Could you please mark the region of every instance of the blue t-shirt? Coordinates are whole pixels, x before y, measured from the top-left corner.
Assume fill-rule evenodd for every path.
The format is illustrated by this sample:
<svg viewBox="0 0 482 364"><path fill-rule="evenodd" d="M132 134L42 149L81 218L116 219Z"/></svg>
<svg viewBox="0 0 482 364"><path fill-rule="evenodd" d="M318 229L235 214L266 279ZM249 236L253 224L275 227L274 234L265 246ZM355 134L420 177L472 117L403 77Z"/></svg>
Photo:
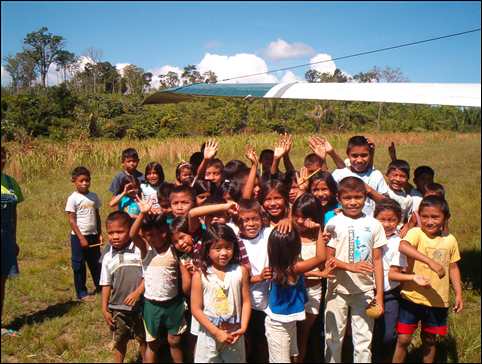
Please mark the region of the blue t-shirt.
<svg viewBox="0 0 482 364"><path fill-rule="evenodd" d="M335 215L336 217L335 210L340 208L341 207L338 203L336 206L331 209L325 211L324 216L324 226L326 226L330 219L332 219Z"/></svg>
<svg viewBox="0 0 482 364"><path fill-rule="evenodd" d="M287 322L300 321L305 319L305 304L307 301L307 295L305 286L303 276L299 276L297 282L294 284L282 285L274 281L271 282L268 299L268 306L265 311L268 316L277 321L282 322Z"/></svg>
<svg viewBox="0 0 482 364"><path fill-rule="evenodd" d="M140 209L138 205L135 200L134 200L128 196L123 196L119 204L119 211L125 211L130 215L139 215L140 213Z"/></svg>

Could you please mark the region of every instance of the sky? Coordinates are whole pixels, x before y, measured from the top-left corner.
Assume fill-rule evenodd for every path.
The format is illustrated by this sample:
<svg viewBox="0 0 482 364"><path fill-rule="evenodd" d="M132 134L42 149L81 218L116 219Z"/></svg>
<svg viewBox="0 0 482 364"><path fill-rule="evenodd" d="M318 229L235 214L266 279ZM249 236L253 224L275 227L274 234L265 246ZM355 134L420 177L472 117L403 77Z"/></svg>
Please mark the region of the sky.
<svg viewBox="0 0 482 364"><path fill-rule="evenodd" d="M27 2L1 1L1 59L21 51L26 34L46 26L51 33L65 37L66 49L80 56L89 48L101 49L102 61L109 61L120 70L127 64L135 64L157 76L171 71L179 72L188 64L195 64L201 72L212 70L223 79L324 60L324 63L297 69L235 80L230 82L289 82L303 79L305 72L311 68L324 72L333 72L336 67L349 75L368 70L374 66L399 68L411 82L480 83L481 49L481 31L466 35L399 49L342 60L331 61L337 57L473 29L480 27L481 11L480 2L226 2L101 2L63 2L43 1ZM49 84L55 84L60 79L52 65L48 78ZM7 84L9 79L2 62L2 84Z"/></svg>

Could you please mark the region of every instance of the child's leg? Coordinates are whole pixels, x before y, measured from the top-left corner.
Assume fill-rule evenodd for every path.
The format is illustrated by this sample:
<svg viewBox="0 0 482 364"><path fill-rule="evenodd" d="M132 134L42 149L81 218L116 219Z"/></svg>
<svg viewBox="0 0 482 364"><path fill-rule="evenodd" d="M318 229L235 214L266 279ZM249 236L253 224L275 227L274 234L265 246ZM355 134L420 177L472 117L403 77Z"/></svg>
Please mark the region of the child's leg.
<svg viewBox="0 0 482 364"><path fill-rule="evenodd" d="M352 337L354 350L353 359L354 363L367 363L371 362L371 346L373 330L374 320L366 315L365 311L368 304L373 298L373 292L370 291L359 294L350 295L348 299L350 304L351 314Z"/></svg>
<svg viewBox="0 0 482 364"><path fill-rule="evenodd" d="M245 345L244 336L241 336L234 344L225 346L220 353L221 358L224 363L246 363L246 358Z"/></svg>
<svg viewBox="0 0 482 364"><path fill-rule="evenodd" d="M304 362L306 355L308 342L311 330L313 325L317 318L317 315L306 313L306 319L299 322L298 340L299 356L299 362ZM315 348L311 348L311 350L316 350Z"/></svg>
<svg viewBox="0 0 482 364"><path fill-rule="evenodd" d="M147 342L146 344L145 340L141 340L143 341L138 341L139 347L139 354L141 355L141 359L143 363L145 362L145 358L147 347Z"/></svg>
<svg viewBox="0 0 482 364"><path fill-rule="evenodd" d="M436 350L436 335L447 335L448 331L447 323L448 319L448 308L432 307L424 307L424 312L425 314L422 320L421 336L423 347L423 363L433 363L434 361Z"/></svg>
<svg viewBox="0 0 482 364"><path fill-rule="evenodd" d="M99 263L100 253L100 247L95 247L86 249L86 261L94 283L97 293L100 289L99 283L101 270L101 263ZM88 237L89 245L98 244L98 235L90 235Z"/></svg>
<svg viewBox="0 0 482 364"><path fill-rule="evenodd" d="M426 363L433 363L434 361L436 350L436 336L435 334L431 334L424 332L423 331L421 335L423 350L423 362Z"/></svg>
<svg viewBox="0 0 482 364"><path fill-rule="evenodd" d="M294 348L292 344L292 340L296 341L296 322L283 323L273 320L267 315L265 321L266 335L268 343L269 359L269 363L290 363L290 357L295 356L298 352L292 352Z"/></svg>
<svg viewBox="0 0 482 364"><path fill-rule="evenodd" d="M410 344L412 339L412 335L410 334L398 334L398 336L394 354L393 356L392 363L403 363L405 360L407 353L408 347Z"/></svg>
<svg viewBox="0 0 482 364"><path fill-rule="evenodd" d="M156 350L158 349L159 345L159 340L153 340L155 341L151 341L147 342L145 354L144 359L144 363L153 363L157 362L156 357Z"/></svg>
<svg viewBox="0 0 482 364"><path fill-rule="evenodd" d="M267 354L268 352L268 346L265 333L265 321L266 315L264 312L252 309L251 316L246 334L246 338L247 358L248 362L257 363L266 363L269 359Z"/></svg>
<svg viewBox="0 0 482 364"><path fill-rule="evenodd" d="M384 315L375 321L373 340L372 347L372 351L374 354L374 361L380 362L391 362L397 339L396 327L399 313L399 294L398 290L392 290L384 293Z"/></svg>
<svg viewBox="0 0 482 364"><path fill-rule="evenodd" d="M123 340L118 342L117 342L114 348L114 361L117 363L123 363L125 356L127 345L128 340Z"/></svg>
<svg viewBox="0 0 482 364"><path fill-rule="evenodd" d="M167 336L168 342L170 349L171 356L174 363L182 363L183 361L183 357L181 347L181 335L174 335L168 334Z"/></svg>
<svg viewBox="0 0 482 364"><path fill-rule="evenodd" d="M187 330L187 323L185 317L185 305L183 296L180 295L165 303L162 311L162 321L168 332L167 337L171 355L173 362L179 363L183 361L183 356L181 348L181 335Z"/></svg>
<svg viewBox="0 0 482 364"><path fill-rule="evenodd" d="M325 320L324 319L325 327L325 363L337 363L341 362L341 356L343 341L346 329L348 313L348 305L346 295L328 291L326 299Z"/></svg>
<svg viewBox="0 0 482 364"><path fill-rule="evenodd" d="M407 354L408 347L411 342L413 334L417 328L419 322L423 316L423 307L402 298L399 303L399 316L397 326L398 337L392 362L395 363L400 363L404 362Z"/></svg>
<svg viewBox="0 0 482 364"><path fill-rule="evenodd" d="M217 344L215 338L208 333L204 329L198 331L197 343L194 356L194 363L203 363L222 362L217 349ZM239 362L237 361L231 361L234 362Z"/></svg>
<svg viewBox="0 0 482 364"><path fill-rule="evenodd" d="M72 267L74 275L74 284L76 292L77 298L80 299L88 295L86 284L86 274L84 252L80 245L80 241L76 235L71 235L71 251L72 255L71 257Z"/></svg>

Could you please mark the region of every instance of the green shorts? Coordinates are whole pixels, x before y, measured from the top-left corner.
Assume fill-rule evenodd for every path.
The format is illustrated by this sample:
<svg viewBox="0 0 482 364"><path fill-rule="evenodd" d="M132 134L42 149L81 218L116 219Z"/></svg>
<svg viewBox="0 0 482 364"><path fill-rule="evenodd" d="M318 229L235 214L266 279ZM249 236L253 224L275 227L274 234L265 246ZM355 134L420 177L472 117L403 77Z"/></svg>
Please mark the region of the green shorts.
<svg viewBox="0 0 482 364"><path fill-rule="evenodd" d="M132 339L135 339L140 342L145 342L145 333L144 328L142 322L142 316L140 311L135 311L111 310L114 324L113 333L113 346L116 347L121 343L125 342Z"/></svg>
<svg viewBox="0 0 482 364"><path fill-rule="evenodd" d="M186 331L187 327L186 321L184 316L185 308L184 296L179 295L171 300L160 302L147 299L144 300L144 304L143 317L146 336L146 341L149 342L153 341L159 338L162 329L166 329L169 335L180 335Z"/></svg>

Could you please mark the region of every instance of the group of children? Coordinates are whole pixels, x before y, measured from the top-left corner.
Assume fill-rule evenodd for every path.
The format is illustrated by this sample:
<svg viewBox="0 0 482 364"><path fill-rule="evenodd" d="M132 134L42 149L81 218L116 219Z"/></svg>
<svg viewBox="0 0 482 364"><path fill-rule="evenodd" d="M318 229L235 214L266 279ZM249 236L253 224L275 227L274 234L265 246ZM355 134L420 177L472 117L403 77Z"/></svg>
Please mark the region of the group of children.
<svg viewBox="0 0 482 364"><path fill-rule="evenodd" d="M426 363L434 360L436 335L446 335L450 281L455 292L454 312L460 312L463 307L460 273L456 263L460 258L456 239L449 233L448 222L450 215L442 186L434 182L434 170L424 165L415 170L415 189L409 184L410 168L408 162L397 159L394 145L390 149L392 158L385 176L373 166L375 147L372 141L362 136L354 136L348 142L344 161L325 138L313 137L308 141L313 153L306 156L303 167L297 172L288 157L294 140L283 134L273 150L262 150L259 160L254 149L248 146L246 152L249 165L237 159L224 163L216 157L219 144L211 139L187 161L177 165L175 183L166 183L161 163L148 162L144 175L137 170L139 159L137 152L130 147L122 152L122 171L114 177L110 189L113 195L109 205L116 210L107 216L105 223L108 241L101 253L102 235L99 216L100 200L90 189L90 172L84 167L76 167L71 176L76 190L68 199L66 209L71 227L72 263L77 297L84 301L93 300L93 293L87 292L85 262L90 269L97 291L102 291L102 313L112 332L115 361L123 361L128 340L137 339L144 363L158 360L159 345L166 337L172 361L220 362L303 362L311 350L321 350L326 362L341 362L342 344L351 326L354 362L370 362L374 352L376 361L403 362L412 336L420 322ZM309 335L315 330L321 330L322 344L308 349ZM326 161L331 156L337 168L330 174ZM278 170L282 159L286 172Z"/></svg>

